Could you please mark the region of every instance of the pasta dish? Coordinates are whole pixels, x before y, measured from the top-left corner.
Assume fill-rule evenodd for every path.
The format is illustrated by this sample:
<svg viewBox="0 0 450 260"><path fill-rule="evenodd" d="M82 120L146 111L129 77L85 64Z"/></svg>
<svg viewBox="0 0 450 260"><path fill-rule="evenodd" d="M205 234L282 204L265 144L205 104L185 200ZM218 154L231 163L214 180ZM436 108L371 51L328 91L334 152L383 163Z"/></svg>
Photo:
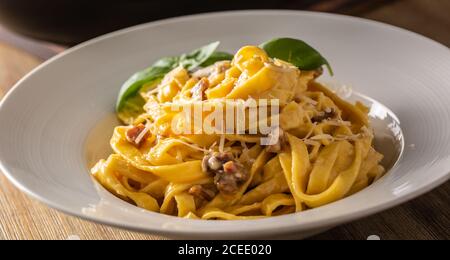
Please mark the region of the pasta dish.
<svg viewBox="0 0 450 260"><path fill-rule="evenodd" d="M90 171L101 185L116 196L139 207L155 212L186 218L210 220L242 220L275 216L298 212L322 206L349 196L363 189L381 177L386 172L380 164L383 157L373 146L374 135L368 119L368 108L359 102L351 104L317 81L324 71L324 65L332 72L327 60L311 47L301 40L283 38L273 40L258 46L244 46L233 55L216 50L218 43L208 45L189 53L174 57L163 58L149 68L134 75L123 85L117 105L117 114L124 124L115 128L110 143L114 153L98 162ZM259 124L264 117L240 120L241 132L217 131L220 126L228 127L228 120L209 122L214 131L200 130L195 126L193 117L201 115L206 118L215 112L215 116L226 114L225 104L231 100L237 106L251 100L256 108L267 106L267 118L277 123L275 127L268 123L271 133L251 132L251 127ZM250 107L243 107L244 115L249 115ZM208 106L209 110L195 110L200 106ZM232 119L234 125L238 124L239 118ZM189 118L185 117L187 111L193 112ZM173 106L183 107L174 111ZM271 142L263 142L265 136ZM277 100L271 103L263 100ZM182 128L189 132L178 131Z"/></svg>

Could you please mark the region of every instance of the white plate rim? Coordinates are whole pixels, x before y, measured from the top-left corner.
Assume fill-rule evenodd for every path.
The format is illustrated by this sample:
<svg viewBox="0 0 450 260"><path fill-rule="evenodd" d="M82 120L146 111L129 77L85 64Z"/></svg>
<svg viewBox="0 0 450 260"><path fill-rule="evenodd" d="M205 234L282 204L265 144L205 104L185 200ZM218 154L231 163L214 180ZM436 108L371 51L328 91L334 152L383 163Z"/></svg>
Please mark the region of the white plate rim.
<svg viewBox="0 0 450 260"><path fill-rule="evenodd" d="M344 15L317 12L286 10L241 10L237 11L230 11L196 14L165 19L133 26L103 35L82 43L67 50L46 61L31 71L14 85L0 101L0 111L8 98L23 82L49 64L80 49L87 47L96 43L116 37L127 33L133 31L160 25L180 22L216 16L225 16L238 14L259 15L271 15L275 14L284 15L293 15L300 14L304 16L319 16L347 20L357 21L379 27L389 28L400 32L409 34L427 41L431 44L449 51L446 46L417 33L388 24L363 18L355 17ZM429 184L388 202L368 209L363 208L353 211L351 215L343 214L333 219L325 219L310 223L306 226L292 226L274 227L271 229L261 229L245 230L250 236L255 235L273 233L281 233L314 229L315 228L336 226L340 224L362 218L394 207L426 193L431 190L444 183L450 179L450 168L447 172ZM192 235L192 230L178 230L139 228L135 226L107 220L97 217L84 215L52 201L34 192L15 179L14 175L3 162L0 157L0 170L7 178L12 183L23 192L35 199L49 206L66 214L78 217L82 219L112 226L140 232L149 232L154 234L171 235ZM197 230L194 235L211 235L210 231ZM221 234L230 234L236 231L221 230ZM272 219L286 217L287 216L272 217ZM246 223L244 221L233 221L238 222Z"/></svg>

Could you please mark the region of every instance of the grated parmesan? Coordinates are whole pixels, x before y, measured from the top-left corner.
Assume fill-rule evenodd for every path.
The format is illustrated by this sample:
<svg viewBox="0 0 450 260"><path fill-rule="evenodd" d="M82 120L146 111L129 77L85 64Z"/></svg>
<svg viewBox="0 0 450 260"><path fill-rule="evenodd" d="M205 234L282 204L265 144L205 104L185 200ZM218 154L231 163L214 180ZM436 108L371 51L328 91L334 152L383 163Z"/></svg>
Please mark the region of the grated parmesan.
<svg viewBox="0 0 450 260"><path fill-rule="evenodd" d="M213 151L213 150L217 144L217 142L215 142L210 146L209 151Z"/></svg>
<svg viewBox="0 0 450 260"><path fill-rule="evenodd" d="M135 141L136 144L139 144L148 132L150 132L150 130L151 126L149 121L147 119L146 122L145 127L136 138Z"/></svg>
<svg viewBox="0 0 450 260"><path fill-rule="evenodd" d="M338 96L342 98L347 99L351 97L353 93L353 91L352 87L346 85L342 85L338 87L335 92Z"/></svg>
<svg viewBox="0 0 450 260"><path fill-rule="evenodd" d="M314 136L309 139L312 140L324 140L322 139L333 140L334 138L334 137L328 134L321 134Z"/></svg>
<svg viewBox="0 0 450 260"><path fill-rule="evenodd" d="M325 120L323 123L333 126L351 126L351 122L347 121L339 120Z"/></svg>
<svg viewBox="0 0 450 260"><path fill-rule="evenodd" d="M356 140L362 136L359 134L355 134L357 135L344 136L346 135L337 135L334 139L339 141L348 140L352 140L352 141Z"/></svg>
<svg viewBox="0 0 450 260"><path fill-rule="evenodd" d="M241 146L243 147L243 151L248 151L249 150L245 142L244 141L240 141Z"/></svg>
<svg viewBox="0 0 450 260"><path fill-rule="evenodd" d="M264 66L275 71L280 72L284 72L282 73L288 72L293 70L293 68L280 66L275 65L271 63L266 62L265 64L264 62Z"/></svg>
<svg viewBox="0 0 450 260"><path fill-rule="evenodd" d="M314 131L314 129L317 125L317 122L316 122L314 123L313 124L313 125L310 130L307 134L304 139L305 140L309 138L310 138Z"/></svg>
<svg viewBox="0 0 450 260"><path fill-rule="evenodd" d="M181 152L178 148L176 151L176 160L180 162L184 161L183 160L183 157Z"/></svg>
<svg viewBox="0 0 450 260"><path fill-rule="evenodd" d="M194 144L190 144L181 140L177 139L174 139L174 142L178 142L179 143L187 146L193 149L200 151L205 152L205 153L209 151L205 149L198 146Z"/></svg>
<svg viewBox="0 0 450 260"><path fill-rule="evenodd" d="M309 97L305 96L301 96L301 99L304 99L305 102L314 106L318 105L318 102L314 100Z"/></svg>
<svg viewBox="0 0 450 260"><path fill-rule="evenodd" d="M225 135L221 135L219 145L219 152L223 153L224 151L225 139Z"/></svg>
<svg viewBox="0 0 450 260"><path fill-rule="evenodd" d="M308 145L315 146L320 145L318 144L321 144L316 141L310 140L311 139L307 139L302 141L304 142L304 143Z"/></svg>

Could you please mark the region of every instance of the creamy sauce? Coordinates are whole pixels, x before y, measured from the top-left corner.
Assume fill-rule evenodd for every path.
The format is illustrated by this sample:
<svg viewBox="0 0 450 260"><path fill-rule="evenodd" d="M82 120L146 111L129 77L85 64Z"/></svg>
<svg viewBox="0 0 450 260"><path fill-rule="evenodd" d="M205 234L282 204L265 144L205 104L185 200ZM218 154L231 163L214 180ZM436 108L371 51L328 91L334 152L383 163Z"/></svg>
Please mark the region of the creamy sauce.
<svg viewBox="0 0 450 260"><path fill-rule="evenodd" d="M109 158L108 157L112 152L110 145L110 138L112 137L115 126L121 125L115 114L110 114L104 118L99 120L97 124L92 128L88 135L86 139L85 146L85 155L87 166L90 169L101 159Z"/></svg>

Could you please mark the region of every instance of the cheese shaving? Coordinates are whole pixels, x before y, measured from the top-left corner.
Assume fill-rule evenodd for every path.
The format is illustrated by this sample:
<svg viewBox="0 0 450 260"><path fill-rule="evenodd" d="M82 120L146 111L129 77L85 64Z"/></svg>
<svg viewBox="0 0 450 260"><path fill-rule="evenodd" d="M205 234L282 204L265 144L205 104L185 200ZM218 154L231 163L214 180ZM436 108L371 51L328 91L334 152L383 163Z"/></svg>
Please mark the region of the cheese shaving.
<svg viewBox="0 0 450 260"><path fill-rule="evenodd" d="M146 134L150 132L150 128L151 126L149 121L147 119L146 122L147 120L145 127L136 138L135 141L136 144L139 144L145 136Z"/></svg>
<svg viewBox="0 0 450 260"><path fill-rule="evenodd" d="M320 145L320 144L319 142L308 139L302 141L307 145L316 146L316 145Z"/></svg>
<svg viewBox="0 0 450 260"><path fill-rule="evenodd" d="M181 140L177 139L174 139L173 141L187 146L195 150L201 151L206 153L207 152L209 151L205 149L198 146L194 144L190 144Z"/></svg>
<svg viewBox="0 0 450 260"><path fill-rule="evenodd" d="M305 102L310 104L314 106L318 105L318 102L314 100L309 97L305 96L301 96L301 100L302 98Z"/></svg>
<svg viewBox="0 0 450 260"><path fill-rule="evenodd" d="M334 139L333 136L332 136L328 134L321 134L314 136L309 139L312 140L321 140L325 139L328 140L332 140Z"/></svg>
<svg viewBox="0 0 450 260"><path fill-rule="evenodd" d="M221 135L219 145L219 152L223 153L224 151L225 139L225 135Z"/></svg>
<svg viewBox="0 0 450 260"><path fill-rule="evenodd" d="M328 125L335 126L349 126L349 127L351 126L351 122L339 120L324 120L323 123Z"/></svg>

